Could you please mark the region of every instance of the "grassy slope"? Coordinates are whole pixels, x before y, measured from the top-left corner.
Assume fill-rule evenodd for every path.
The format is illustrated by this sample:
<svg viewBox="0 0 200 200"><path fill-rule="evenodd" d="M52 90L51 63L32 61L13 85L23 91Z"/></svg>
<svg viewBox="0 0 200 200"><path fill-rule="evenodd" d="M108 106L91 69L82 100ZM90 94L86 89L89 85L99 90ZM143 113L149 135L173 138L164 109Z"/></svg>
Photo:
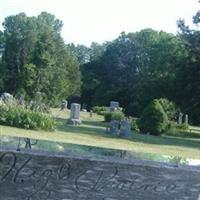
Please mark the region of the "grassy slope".
<svg viewBox="0 0 200 200"><path fill-rule="evenodd" d="M24 137L28 137L34 139L46 140L58 142L77 144L108 148L126 150L130 150L139 152L156 153L166 155L186 157L192 158L196 158L200 159L200 139L188 138L178 138L166 136L161 137L141 135L139 134L133 134L132 139L122 139L109 136L106 132L105 124L101 122L103 117L95 115L91 120L88 113L81 113L81 117L83 121L83 125L79 126L66 125L66 120L69 115L69 113L64 112L54 109L53 114L57 119L57 125L56 130L52 132L38 131L25 130L11 127L0 126L0 135L11 136Z"/></svg>

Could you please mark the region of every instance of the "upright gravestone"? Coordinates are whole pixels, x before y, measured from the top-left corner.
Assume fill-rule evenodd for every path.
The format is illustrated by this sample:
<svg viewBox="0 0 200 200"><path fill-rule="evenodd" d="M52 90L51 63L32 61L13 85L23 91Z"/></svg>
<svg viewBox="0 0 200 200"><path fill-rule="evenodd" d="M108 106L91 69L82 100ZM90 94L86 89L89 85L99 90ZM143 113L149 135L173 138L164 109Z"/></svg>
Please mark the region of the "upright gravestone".
<svg viewBox="0 0 200 200"><path fill-rule="evenodd" d="M93 112L94 111L90 110L90 118L94 117L93 116Z"/></svg>
<svg viewBox="0 0 200 200"><path fill-rule="evenodd" d="M20 96L18 101L20 105L24 105L25 103L24 96L22 95Z"/></svg>
<svg viewBox="0 0 200 200"><path fill-rule="evenodd" d="M131 133L131 123L129 119L125 119L121 121L120 128L120 136L123 137L129 137Z"/></svg>
<svg viewBox="0 0 200 200"><path fill-rule="evenodd" d="M188 124L188 120L189 122L188 118L188 114L186 114L185 117L185 122L183 123Z"/></svg>
<svg viewBox="0 0 200 200"><path fill-rule="evenodd" d="M110 125L110 133L113 135L118 136L119 134L119 121L117 120L111 120Z"/></svg>
<svg viewBox="0 0 200 200"><path fill-rule="evenodd" d="M63 100L61 106L61 110L67 110L68 102L67 100Z"/></svg>
<svg viewBox="0 0 200 200"><path fill-rule="evenodd" d="M111 101L110 104L110 112L113 112L119 109L119 102L113 101Z"/></svg>
<svg viewBox="0 0 200 200"><path fill-rule="evenodd" d="M76 103L72 103L71 105L70 116L69 122L75 125L79 124L81 123L80 114L81 105Z"/></svg>
<svg viewBox="0 0 200 200"><path fill-rule="evenodd" d="M178 122L178 124L182 124L183 118L183 113L179 113Z"/></svg>

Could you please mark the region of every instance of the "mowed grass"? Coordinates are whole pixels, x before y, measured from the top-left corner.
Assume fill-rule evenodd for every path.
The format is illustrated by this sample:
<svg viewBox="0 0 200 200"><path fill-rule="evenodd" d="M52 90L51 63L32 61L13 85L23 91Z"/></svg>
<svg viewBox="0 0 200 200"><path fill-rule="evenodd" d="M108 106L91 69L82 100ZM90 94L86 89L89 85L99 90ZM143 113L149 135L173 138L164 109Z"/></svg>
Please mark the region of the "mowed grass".
<svg viewBox="0 0 200 200"><path fill-rule="evenodd" d="M91 119L88 113L81 112L81 118L83 122L80 126L76 126L70 125L66 123L69 116L69 112L65 111L61 111L58 109L52 109L52 113L56 120L56 126L55 131L50 132L42 131L38 131L26 130L12 127L4 126L0 126L0 135L5 136L25 137L34 139L64 143L83 145L97 147L113 149L134 151L144 153L155 153L165 155L176 156L186 158L193 158L200 159L200 138L184 137L162 136L160 137L156 136L152 136L133 133L130 139L124 139L112 136L106 133L106 128L107 124L103 122L103 117L95 114L94 113ZM199 128L193 127L198 135Z"/></svg>

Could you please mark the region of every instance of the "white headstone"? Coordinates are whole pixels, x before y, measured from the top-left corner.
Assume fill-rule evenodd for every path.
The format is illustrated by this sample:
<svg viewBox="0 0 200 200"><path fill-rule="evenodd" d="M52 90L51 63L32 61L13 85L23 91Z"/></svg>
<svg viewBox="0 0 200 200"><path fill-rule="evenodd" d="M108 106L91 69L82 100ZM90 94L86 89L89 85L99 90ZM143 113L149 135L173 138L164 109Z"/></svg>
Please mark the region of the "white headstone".
<svg viewBox="0 0 200 200"><path fill-rule="evenodd" d="M185 124L188 124L189 119L188 118L188 114L186 114L185 117Z"/></svg>
<svg viewBox="0 0 200 200"><path fill-rule="evenodd" d="M179 113L178 122L178 124L182 124L183 119L181 118L183 118L183 114L181 113Z"/></svg>
<svg viewBox="0 0 200 200"><path fill-rule="evenodd" d="M74 124L77 125L75 124L80 124L81 123L80 114L81 105L76 103L72 103L71 106L70 114L70 118L69 121Z"/></svg>

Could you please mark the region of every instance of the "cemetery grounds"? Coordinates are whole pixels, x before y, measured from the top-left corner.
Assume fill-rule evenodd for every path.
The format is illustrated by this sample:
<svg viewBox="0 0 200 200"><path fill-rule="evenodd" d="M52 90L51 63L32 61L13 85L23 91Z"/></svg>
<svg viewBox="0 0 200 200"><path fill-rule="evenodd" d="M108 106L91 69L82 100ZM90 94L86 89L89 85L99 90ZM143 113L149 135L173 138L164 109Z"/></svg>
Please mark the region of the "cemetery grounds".
<svg viewBox="0 0 200 200"><path fill-rule="evenodd" d="M52 109L52 115L56 121L55 131L38 131L28 130L6 126L0 126L0 145L4 146L17 148L18 142L18 138L29 138L34 141L37 140L37 145L33 146L33 148L37 148L49 151L58 152L68 152L72 153L74 152L79 154L91 152L94 154L98 154L98 149L103 148L100 153L111 154L112 150L119 151L127 151L146 155L147 160L154 155L165 155L177 158L185 158L200 159L200 127L190 127L190 131L175 136L171 135L155 136L140 134L133 131L130 138L125 139L113 136L106 132L108 125L107 123L103 122L103 117L94 113L92 119L89 112L81 112L82 124L77 126L67 124L67 120L69 117L70 111L62 111L59 109Z"/></svg>

